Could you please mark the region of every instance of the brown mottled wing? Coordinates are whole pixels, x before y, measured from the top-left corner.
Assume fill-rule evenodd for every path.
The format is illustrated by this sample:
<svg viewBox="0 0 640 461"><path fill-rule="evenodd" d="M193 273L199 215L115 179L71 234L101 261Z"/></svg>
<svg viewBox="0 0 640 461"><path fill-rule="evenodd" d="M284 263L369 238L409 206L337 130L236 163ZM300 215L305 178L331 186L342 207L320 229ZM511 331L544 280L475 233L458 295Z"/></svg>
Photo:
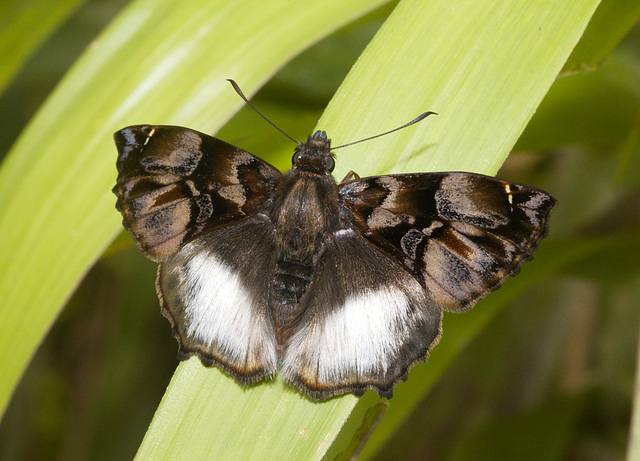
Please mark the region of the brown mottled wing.
<svg viewBox="0 0 640 461"><path fill-rule="evenodd" d="M549 215L556 202L554 198L543 191L529 186L503 181L489 176L462 172L378 176L346 181L340 184L339 191L343 204L353 215L357 232L398 261L403 263L420 280L437 303L449 310L467 310L487 294L500 286L507 277L518 273L523 262L530 260L540 240L546 235Z"/></svg>
<svg viewBox="0 0 640 461"><path fill-rule="evenodd" d="M351 229L344 229L336 232L325 240L324 250L318 262L313 282L300 301L302 316L295 332L288 342L281 368L285 380L292 383L316 399L324 399L347 392L361 395L368 389L375 389L382 397L391 398L396 383L407 378L408 371L419 361L426 361L431 348L437 344L441 331L442 309L426 290L423 285L405 266Z"/></svg>
<svg viewBox="0 0 640 461"><path fill-rule="evenodd" d="M245 151L208 135L182 127L141 125L127 127L113 134L119 154L117 162L118 176L113 192L117 195L117 209L123 214L123 225L132 236L142 252L152 260L162 261L197 236L227 224L253 215L264 208L270 201L274 187L281 177L281 173L274 167Z"/></svg>

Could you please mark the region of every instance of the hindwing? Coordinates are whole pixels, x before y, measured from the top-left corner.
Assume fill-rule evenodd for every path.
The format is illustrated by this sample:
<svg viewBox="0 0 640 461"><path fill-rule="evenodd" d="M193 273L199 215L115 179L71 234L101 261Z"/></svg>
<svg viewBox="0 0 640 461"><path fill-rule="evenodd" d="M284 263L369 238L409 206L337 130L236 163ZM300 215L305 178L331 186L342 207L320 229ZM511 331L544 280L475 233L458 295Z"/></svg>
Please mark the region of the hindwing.
<svg viewBox="0 0 640 461"><path fill-rule="evenodd" d="M421 284L404 265L391 258L352 230L348 229L335 232L326 243L318 264L314 281L300 301L303 314L296 331L288 343L282 366L284 378L315 398L326 399L349 391L361 396L367 389L374 389L382 396L390 398L399 379L406 379L409 369L420 360L426 360L430 349L438 342L441 332L442 309L428 295Z"/></svg>
<svg viewBox="0 0 640 461"><path fill-rule="evenodd" d="M174 334L179 344L181 361L196 354L206 366L217 365L243 383L249 383L275 374L278 362L273 317L267 301L267 294L276 262L276 253L273 227L269 219L262 212L234 224L218 228L195 238L160 264L158 272L157 287L161 301L163 314L170 320Z"/></svg>

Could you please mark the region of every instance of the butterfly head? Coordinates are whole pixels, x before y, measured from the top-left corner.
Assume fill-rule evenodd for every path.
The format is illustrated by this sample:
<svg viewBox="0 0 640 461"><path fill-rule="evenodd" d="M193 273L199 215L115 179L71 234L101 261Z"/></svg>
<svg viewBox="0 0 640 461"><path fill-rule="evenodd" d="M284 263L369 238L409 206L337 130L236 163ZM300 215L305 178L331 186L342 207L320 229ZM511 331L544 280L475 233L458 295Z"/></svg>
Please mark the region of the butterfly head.
<svg viewBox="0 0 640 461"><path fill-rule="evenodd" d="M296 148L292 159L293 169L318 174L327 175L331 173L335 166L334 158L331 153L330 141L327 137L326 132L317 130L314 134L308 137L306 142L302 143Z"/></svg>

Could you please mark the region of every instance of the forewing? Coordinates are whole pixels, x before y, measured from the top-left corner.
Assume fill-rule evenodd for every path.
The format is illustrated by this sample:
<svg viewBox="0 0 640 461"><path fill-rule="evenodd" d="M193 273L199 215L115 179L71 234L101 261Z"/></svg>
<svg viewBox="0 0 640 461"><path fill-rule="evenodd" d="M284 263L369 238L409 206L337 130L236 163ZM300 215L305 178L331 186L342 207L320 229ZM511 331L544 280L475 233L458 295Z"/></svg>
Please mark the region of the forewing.
<svg viewBox="0 0 640 461"><path fill-rule="evenodd" d="M243 383L250 383L272 375L277 371L276 341L272 317L266 304L268 285L274 271L276 254L272 224L264 214L260 213L243 221L211 231L194 239L159 265L157 287L161 300L163 313L170 321L180 348L180 360L196 354L207 367L215 364Z"/></svg>
<svg viewBox="0 0 640 461"><path fill-rule="evenodd" d="M248 152L205 134L182 127L141 125L127 127L115 133L114 137L119 154L117 162L118 178L113 190L117 197L116 207L123 214L123 225L146 256L155 261L162 261L196 236L253 215L264 208L270 201L274 187L282 175L277 169Z"/></svg>
<svg viewBox="0 0 640 461"><path fill-rule="evenodd" d="M392 175L357 179L341 183L339 192L347 214L351 215L358 232L378 247L411 270L424 284L430 296L440 305L449 310L463 310L471 308L477 301L500 286L506 278L517 273L522 263L530 259L539 242L547 233L549 215L556 201L544 191L528 186L473 173L455 172Z"/></svg>
<svg viewBox="0 0 640 461"><path fill-rule="evenodd" d="M426 360L429 351L440 338L442 310L427 294L424 288L407 269L351 230L340 230L325 243L325 249L318 263L315 279L300 301L304 315L299 321L297 330L288 342L282 366L284 378L318 400L349 392L361 395L368 389L375 389L384 397L390 398L399 379L406 379L408 370L419 360Z"/></svg>

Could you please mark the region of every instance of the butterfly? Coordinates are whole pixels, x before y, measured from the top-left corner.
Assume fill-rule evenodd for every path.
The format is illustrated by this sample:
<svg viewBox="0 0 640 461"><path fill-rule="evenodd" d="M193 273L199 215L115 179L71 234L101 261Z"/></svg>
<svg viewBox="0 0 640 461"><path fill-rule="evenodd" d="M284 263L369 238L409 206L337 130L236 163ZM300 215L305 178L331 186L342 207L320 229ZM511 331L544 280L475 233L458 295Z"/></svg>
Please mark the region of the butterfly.
<svg viewBox="0 0 640 461"><path fill-rule="evenodd" d="M360 178L352 172L338 184L331 175L335 164L330 141L324 131L317 131L294 149L291 169L285 174L258 157L212 136L178 126L136 125L115 132L118 176L114 190L125 227L143 254L159 264L156 286L163 311L179 344L180 360L197 355L205 366L216 366L243 384L252 384L281 372L285 380L316 400L351 392L359 396L371 388L387 399L415 364L425 360L440 338L443 311L465 311L521 269L548 231L548 219L556 200L540 189L469 172L395 174ZM236 91L250 104L233 81Z"/></svg>

